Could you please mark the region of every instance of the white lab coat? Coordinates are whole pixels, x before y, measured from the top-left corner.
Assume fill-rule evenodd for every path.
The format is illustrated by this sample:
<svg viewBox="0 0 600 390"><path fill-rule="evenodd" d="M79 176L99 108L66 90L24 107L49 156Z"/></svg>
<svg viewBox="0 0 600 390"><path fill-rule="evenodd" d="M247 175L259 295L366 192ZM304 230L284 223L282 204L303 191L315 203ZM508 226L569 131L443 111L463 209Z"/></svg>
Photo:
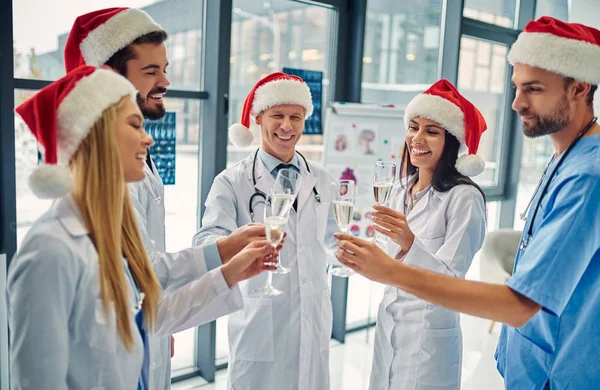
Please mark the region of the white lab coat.
<svg viewBox="0 0 600 390"><path fill-rule="evenodd" d="M370 390L455 390L460 388L461 378L462 338L459 313L431 304L395 287L387 286L378 313L374 345L374 354L370 386ZM484 199L475 187L468 185L458 185L446 193L430 189L407 216L408 225L416 236L411 249L399 261L446 275L464 278L473 258L482 246L486 228L486 214ZM398 182L391 195L390 207L403 212L405 191ZM388 247L390 256L395 256L401 249L390 240Z"/></svg>
<svg viewBox="0 0 600 390"><path fill-rule="evenodd" d="M211 277L201 277L216 266L205 260L202 247L185 249L175 253L166 253L165 229L164 185L153 162L153 170L144 164L145 179L141 181L129 184L131 199L139 221L138 227L148 255L153 264L154 271L160 279L169 281L159 304L159 312L171 317L171 321L178 321L178 326L172 333L203 324L242 308L243 302L238 287L234 286L228 296L221 295L219 299L210 298L209 291L219 290L224 282L220 270ZM171 389L170 335L165 335L164 329L158 327L154 332L148 334L149 368L149 390ZM196 306L201 294L207 294L201 308ZM164 333L161 338L157 333Z"/></svg>
<svg viewBox="0 0 600 390"><path fill-rule="evenodd" d="M311 173L307 172L305 163L300 159L300 172L303 178L298 197L298 214L292 209L286 229L288 234L281 252L281 261L284 266L291 268L291 272L284 275L273 275L273 285L284 292L281 296L267 298L252 298L248 296L252 291L265 285L267 274L263 273L240 284L245 304L244 310L229 315L229 390L280 390L329 389L329 345L332 328L332 312L326 265L325 245L332 246L336 244L332 234L337 230L331 209L331 175L322 166L309 161ZM249 157L222 172L216 177L207 199L202 228L195 236L195 245L208 243L227 235L239 227L252 222L248 206L250 198L256 190L252 180L252 169L254 152ZM256 162L256 189L268 194L274 183L274 179L259 157ZM256 222L263 222L264 198L254 197L254 212ZM317 202L312 190L315 185L321 197L321 203Z"/></svg>
<svg viewBox="0 0 600 390"><path fill-rule="evenodd" d="M36 221L24 239L21 249L12 260L8 271L7 294L10 334L11 389L136 389L145 353L133 313L136 287L129 278L129 299L132 310L130 322L134 344L131 352L126 351L118 334L113 308L109 321L105 318L100 297L98 256L78 209L70 195L56 201L48 211ZM224 281L218 268L203 276L215 282L212 288L206 288L206 282L191 295L187 304L193 310L189 314L190 318L206 317L206 311L215 311L210 302L238 300L238 307L242 300L241 295L235 296ZM168 308L160 306L156 331L167 335L187 325L188 318L173 317ZM164 277L160 280L164 288L169 288L178 281ZM157 258L157 262L165 263L164 259Z"/></svg>

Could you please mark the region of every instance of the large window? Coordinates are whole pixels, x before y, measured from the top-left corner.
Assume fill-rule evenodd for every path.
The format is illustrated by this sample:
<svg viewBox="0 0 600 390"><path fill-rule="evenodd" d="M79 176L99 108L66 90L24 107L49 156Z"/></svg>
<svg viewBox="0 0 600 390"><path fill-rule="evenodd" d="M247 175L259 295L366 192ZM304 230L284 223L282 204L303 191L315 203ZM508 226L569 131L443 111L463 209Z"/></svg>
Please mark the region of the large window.
<svg viewBox="0 0 600 390"><path fill-rule="evenodd" d="M19 116L15 114L15 134L16 196L17 222L16 226L17 238L17 245L19 246L25 235L35 220L43 214L51 205L53 201L40 199L35 196L28 185L28 179L38 165L38 157L40 154L39 146L34 136ZM15 107L34 94L37 91L15 90Z"/></svg>
<svg viewBox="0 0 600 390"><path fill-rule="evenodd" d="M474 178L482 186L491 187L497 185L499 177L499 164L502 147L502 142L504 131L504 112L511 107L505 107L505 91L507 68L507 60L508 46L470 37L464 36L461 40L457 88L482 112L487 124L487 131L483 133L477 154L486 161L486 167L484 173Z"/></svg>
<svg viewBox="0 0 600 390"><path fill-rule="evenodd" d="M62 4L37 0L21 0L13 2L13 13L14 55L15 59L14 76L18 78L29 78L49 80L56 80L64 75L64 65L63 54L68 34L77 16L99 9L111 7L144 7L159 0L130 0L123 2L111 0L95 0L87 2L72 2ZM43 30L38 29L33 26L43 26Z"/></svg>
<svg viewBox="0 0 600 390"><path fill-rule="evenodd" d="M509 28L513 28L515 23L515 19L517 4L519 0L497 0L493 1L485 0L464 0L463 16L487 23Z"/></svg>
<svg viewBox="0 0 600 390"><path fill-rule="evenodd" d="M418 93L422 92L438 78L438 69L440 46L440 32L442 9L442 1L430 0L415 2L379 0L370 0L367 4L367 14L364 46L362 88L361 101L368 103L389 103L405 105Z"/></svg>
<svg viewBox="0 0 600 390"><path fill-rule="evenodd" d="M330 71L332 48L331 44L333 11L329 9L287 0L273 0L265 2L258 2L250 0L233 0L231 39L229 120L231 124L239 121L244 101L247 95L257 81L268 74L277 71L281 71L283 67L319 71L323 72L323 80L322 107L325 107L330 98ZM321 161L322 135L304 135L299 142L298 148L308 159ZM260 144L260 129L251 120L251 128L254 134L254 144L246 148L239 148L232 145L228 146L228 165L235 163L246 156Z"/></svg>

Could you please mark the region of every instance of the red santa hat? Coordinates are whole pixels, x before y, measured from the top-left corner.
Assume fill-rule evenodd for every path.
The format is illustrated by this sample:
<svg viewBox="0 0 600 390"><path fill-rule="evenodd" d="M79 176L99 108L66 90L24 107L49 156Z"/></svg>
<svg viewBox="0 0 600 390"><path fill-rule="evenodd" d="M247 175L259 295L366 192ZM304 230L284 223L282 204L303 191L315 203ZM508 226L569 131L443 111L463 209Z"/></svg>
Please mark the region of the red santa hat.
<svg viewBox="0 0 600 390"><path fill-rule="evenodd" d="M580 81L596 85L600 84L600 30L576 23L566 23L547 16L543 16L537 20L529 22L512 47L508 55L508 61L512 64L519 63L544 69Z"/></svg>
<svg viewBox="0 0 600 390"><path fill-rule="evenodd" d="M72 182L68 163L80 144L87 136L91 128L101 117L104 111L128 95L135 97L136 89L128 80L114 72L89 66L82 66L42 89L15 109L44 149L45 164L39 165L29 178L29 184L35 195L41 198L51 199L61 197L70 191Z"/></svg>
<svg viewBox="0 0 600 390"><path fill-rule="evenodd" d="M149 33L162 30L161 26L156 23L146 12L137 9L123 8L108 8L81 15L76 19L70 32L65 46L64 59L65 66L67 73L83 64L99 67L107 62L115 53L129 45L138 38Z"/></svg>
<svg viewBox="0 0 600 390"><path fill-rule="evenodd" d="M272 107L280 105L301 105L305 110L305 118L308 118L313 112L313 105L310 90L302 78L280 72L275 72L258 81L246 98L243 108L240 123L235 123L229 127L229 138L234 145L242 147L248 146L252 143L253 137L250 127L250 118L254 118L262 112Z"/></svg>
<svg viewBox="0 0 600 390"><path fill-rule="evenodd" d="M487 129L485 119L477 108L469 101L461 95L449 81L442 79L432 85L428 90L412 99L406 108L404 118L406 129L409 128L410 120L417 116L437 122L447 131L458 139L460 143L459 156L455 166L460 173L467 176L475 176L483 172L485 163L477 154L479 144L482 133Z"/></svg>

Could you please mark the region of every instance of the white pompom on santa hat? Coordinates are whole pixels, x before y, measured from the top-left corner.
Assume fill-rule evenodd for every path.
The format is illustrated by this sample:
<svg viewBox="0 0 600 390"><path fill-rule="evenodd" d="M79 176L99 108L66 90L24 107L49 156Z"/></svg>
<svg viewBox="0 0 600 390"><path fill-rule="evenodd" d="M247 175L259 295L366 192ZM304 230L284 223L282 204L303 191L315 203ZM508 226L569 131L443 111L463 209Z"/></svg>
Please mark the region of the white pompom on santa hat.
<svg viewBox="0 0 600 390"><path fill-rule="evenodd" d="M114 72L89 66L82 66L70 72L65 76L42 89L15 109L41 145L44 151L44 164L38 166L29 178L29 186L37 197L45 199L58 198L68 193L73 185L68 163L80 144L88 135L90 130L106 109L120 101L123 97L128 96L135 98L136 90L128 80Z"/></svg>
<svg viewBox="0 0 600 390"><path fill-rule="evenodd" d="M512 65L519 63L544 69L551 72L595 85L600 85L600 31L594 28L575 23L566 23L548 16L544 16L534 21L530 21L511 48L507 59Z"/></svg>
<svg viewBox="0 0 600 390"><path fill-rule="evenodd" d="M141 10L122 7L97 10L80 16L74 22L65 45L64 58L65 67L68 72L82 65L88 65L99 67L107 62L115 53L129 45L142 36L152 32L162 31L162 27L158 24L145 12Z"/></svg>
<svg viewBox="0 0 600 390"><path fill-rule="evenodd" d="M250 120L269 108L280 105L301 105L305 110L305 118L308 118L313 112L313 105L310 91L306 83L299 77L286 74L282 72L276 72L266 76L257 82L246 98L241 115L240 123L235 123L229 127L229 137L233 145L240 147L249 146L253 140L253 135L250 129Z"/></svg>
<svg viewBox="0 0 600 390"><path fill-rule="evenodd" d="M483 172L486 163L477 155L481 135L487 128L485 120L480 112L472 103L462 96L448 80L442 79L432 85L428 90L412 99L406 108L404 119L406 129L410 128L410 120L416 117L422 117L438 123L447 131L459 140L460 145L459 156L455 164L457 171L466 176L475 176Z"/></svg>

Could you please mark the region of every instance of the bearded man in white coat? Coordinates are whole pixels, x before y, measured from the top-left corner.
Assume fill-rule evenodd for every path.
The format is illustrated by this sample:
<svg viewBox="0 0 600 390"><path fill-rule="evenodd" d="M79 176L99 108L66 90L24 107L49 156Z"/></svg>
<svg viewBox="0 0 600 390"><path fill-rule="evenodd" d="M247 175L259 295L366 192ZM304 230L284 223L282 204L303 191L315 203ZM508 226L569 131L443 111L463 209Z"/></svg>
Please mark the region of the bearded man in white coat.
<svg viewBox="0 0 600 390"><path fill-rule="evenodd" d="M163 293L160 304L162 313L171 319L168 323L173 333L214 320L218 317L240 309L243 303L236 288L229 289L219 267L252 241L264 239L264 227L254 225L241 228L227 239L202 247L185 249L174 253L166 252L165 225L164 185L149 154L144 167L145 180L129 184L129 190L139 223L138 227L147 253L160 280L168 280L170 289ZM79 16L75 21L65 46L65 66L67 73L83 64L110 69L127 78L138 91L138 105L146 119L161 119L165 114L163 98L170 84L167 75L168 62L165 43L168 34L145 11L121 7L98 10ZM171 389L171 372L170 359L172 354L171 337L159 337L155 334L147 333L149 356L149 390ZM226 290L230 293L215 294Z"/></svg>
<svg viewBox="0 0 600 390"><path fill-rule="evenodd" d="M250 117L260 126L262 141L260 147L243 160L219 174L215 180L208 196L201 230L196 234L194 245L204 245L228 236L239 227L255 221L262 222L266 199L252 194L269 194L279 168L298 170L302 178L295 208L290 211L286 241L281 251L281 263L290 269L290 273L273 275L273 286L284 293L278 296L265 298L255 297L253 291L264 286L267 275L252 278L240 284L245 305L244 309L229 316L228 329L230 358L229 363L229 389L242 390L268 390L329 389L329 345L332 328L332 309L326 269L326 247L336 245L333 235L337 230L331 209L331 183L333 178L325 168L314 162L307 161L295 148L302 134L306 118L312 114L313 108L310 91L301 78L277 72L260 79L246 98L241 123L230 126L230 140L237 145L251 144Z"/></svg>

